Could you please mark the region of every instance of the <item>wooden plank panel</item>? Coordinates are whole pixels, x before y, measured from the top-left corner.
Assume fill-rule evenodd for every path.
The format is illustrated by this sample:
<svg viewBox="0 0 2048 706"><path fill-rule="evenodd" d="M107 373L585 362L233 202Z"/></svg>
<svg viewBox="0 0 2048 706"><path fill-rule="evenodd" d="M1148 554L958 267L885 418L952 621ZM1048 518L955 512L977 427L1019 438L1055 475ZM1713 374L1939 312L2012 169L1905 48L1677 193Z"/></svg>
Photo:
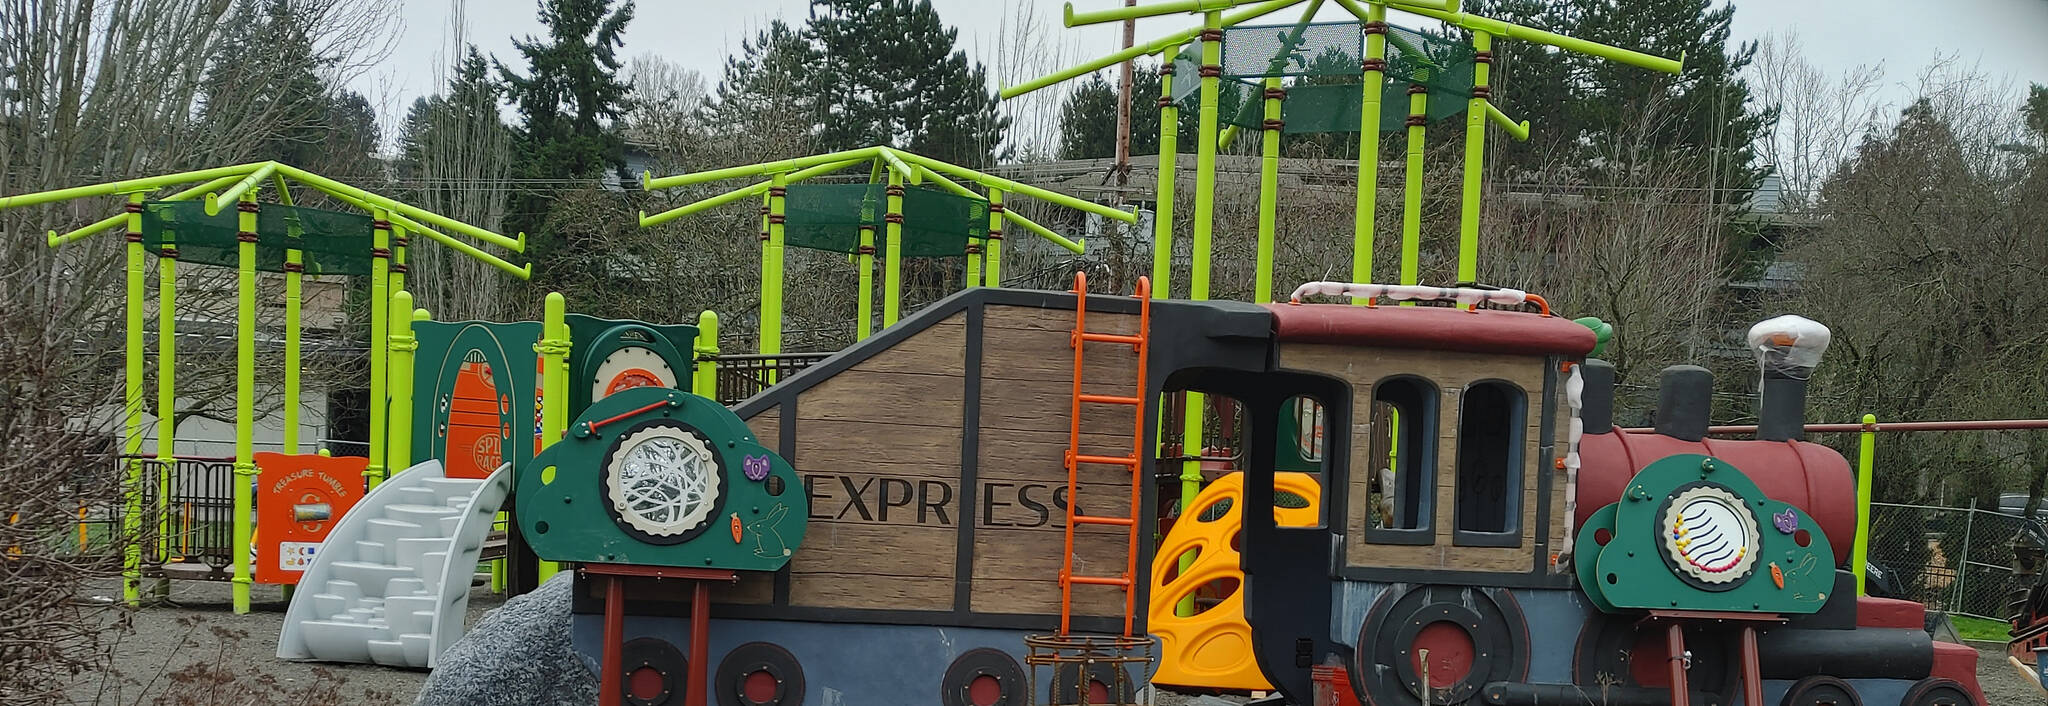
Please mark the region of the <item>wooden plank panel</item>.
<svg viewBox="0 0 2048 706"><path fill-rule="evenodd" d="M888 536L868 537L852 529L875 526L897 528L905 532L926 528L948 528L957 526L962 495L958 489L958 477L923 477L849 471L833 473L802 473L803 480L810 503L810 525L804 547L820 546L842 528L854 533L849 536L876 540L884 547L897 539ZM917 543L901 545L904 549L918 551L945 551L940 537L924 537ZM855 544L850 549L863 550L873 548ZM912 537L907 534L902 540L908 542Z"/></svg>
<svg viewBox="0 0 2048 706"><path fill-rule="evenodd" d="M1015 579L988 579L976 581L971 607L975 612L1058 616L1060 591L1057 581L1042 581ZM1101 586L1076 586L1074 590L1074 617L1113 617L1121 619L1125 609L1124 594L1117 587ZM1147 609L1141 602L1136 608L1141 613Z"/></svg>
<svg viewBox="0 0 2048 706"><path fill-rule="evenodd" d="M1065 484L1064 458L1069 444L1065 432L1021 431L984 428L979 435L978 475L983 480ZM1129 435L1083 434L1082 453L1091 455L1124 456L1134 451ZM1082 483L1127 484L1130 472L1121 466L1081 464L1079 476Z"/></svg>
<svg viewBox="0 0 2048 706"><path fill-rule="evenodd" d="M1071 332L1075 329L1075 312L1071 309L991 305L984 309L983 327ZM1086 318L1089 332L1120 334L1136 333L1138 317L1130 314L1114 314L1092 309Z"/></svg>
<svg viewBox="0 0 2048 706"><path fill-rule="evenodd" d="M895 372L872 372L836 375L799 394L798 409L799 420L841 420L916 425L950 423L957 426L964 394L962 378L957 376Z"/></svg>
<svg viewBox="0 0 2048 706"><path fill-rule="evenodd" d="M799 573L791 572L790 605L802 607L943 611L952 610L954 581L951 577L931 578L880 577L859 573Z"/></svg>
<svg viewBox="0 0 2048 706"><path fill-rule="evenodd" d="M1024 579L1056 583L1061 566L1060 556L1064 538L1063 531L1040 531L1005 529L978 529L976 533L973 572L975 580L1005 578ZM1120 531L1113 534L1103 530L1122 528L1086 527L1075 538L1075 569L1078 574L1090 576L1117 576L1125 570L1127 539Z"/></svg>
<svg viewBox="0 0 2048 706"><path fill-rule="evenodd" d="M737 582L730 584L712 582L709 592L711 601L715 604L756 605L765 605L773 602L774 574L769 572L737 571Z"/></svg>
<svg viewBox="0 0 2048 706"><path fill-rule="evenodd" d="M985 384L982 388L982 407L980 417L983 429L1000 429L1024 431L1068 432L1072 413L1072 386L1070 378L1049 380L1019 380ZM1082 431L1086 433L1125 435L1135 430L1136 414L1132 407L1120 405L1086 404L1082 406ZM1129 394L1136 390L1127 390L1115 394Z"/></svg>
<svg viewBox="0 0 2048 706"><path fill-rule="evenodd" d="M962 375L965 367L966 333L965 313L957 313L869 358L853 365L847 373L899 372L931 374Z"/></svg>
<svg viewBox="0 0 2048 706"><path fill-rule="evenodd" d="M782 415L780 405L775 405L744 421L762 445L773 451L779 450Z"/></svg>
<svg viewBox="0 0 2048 706"><path fill-rule="evenodd" d="M956 417L950 426L937 419L919 425L833 419L803 421L796 436L794 463L801 469L824 471L873 467L925 467L918 475L959 475L962 432Z"/></svg>

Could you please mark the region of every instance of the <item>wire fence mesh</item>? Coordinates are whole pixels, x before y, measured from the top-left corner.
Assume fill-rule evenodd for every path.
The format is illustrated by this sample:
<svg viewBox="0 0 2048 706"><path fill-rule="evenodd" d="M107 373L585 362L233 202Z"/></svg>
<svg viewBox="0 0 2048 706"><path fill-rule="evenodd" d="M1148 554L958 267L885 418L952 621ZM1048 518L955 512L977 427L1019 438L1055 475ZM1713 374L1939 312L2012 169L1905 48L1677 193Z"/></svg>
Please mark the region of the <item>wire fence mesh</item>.
<svg viewBox="0 0 2048 706"><path fill-rule="evenodd" d="M1932 610L2002 621L2009 619L2015 594L2026 589L2014 576L2012 543L2027 526L2041 521L1976 507L1957 508L1873 502L1871 510L1870 559L1892 572L1902 597L1920 602Z"/></svg>

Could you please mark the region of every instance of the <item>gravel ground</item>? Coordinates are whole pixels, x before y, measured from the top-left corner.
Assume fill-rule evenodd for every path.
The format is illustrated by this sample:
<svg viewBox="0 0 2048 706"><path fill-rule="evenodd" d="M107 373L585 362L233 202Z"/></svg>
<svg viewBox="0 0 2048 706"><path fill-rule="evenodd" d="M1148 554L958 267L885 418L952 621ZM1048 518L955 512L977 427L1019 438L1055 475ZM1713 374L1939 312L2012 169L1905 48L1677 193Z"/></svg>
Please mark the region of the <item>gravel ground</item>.
<svg viewBox="0 0 2048 706"><path fill-rule="evenodd" d="M250 614L233 614L229 583L174 580L169 605L151 606L131 613L110 615L107 629L114 648L111 669L82 675L73 692L77 704L347 704L412 704L428 673L376 666L287 662L274 657L286 605L278 587L257 586ZM469 620L473 625L482 613L504 601L484 588L475 588L469 600ZM88 594L87 599L119 598L118 583L111 583Z"/></svg>
<svg viewBox="0 0 2048 706"><path fill-rule="evenodd" d="M427 679L427 673L374 666L283 662L273 656L285 606L277 589L259 586L253 612L235 616L230 608L228 584L191 581L173 582L172 603L131 613L126 622L110 617L107 627L115 644L111 670L81 675L74 693L77 704L191 704L284 703L411 704ZM2006 663L2003 644L1973 643L1980 651L1979 678L1989 706L2011 706L2048 703L2041 693ZM476 626L483 613L502 604L504 599L477 587L469 600L469 623ZM1160 706L1202 706L1242 703L1243 699L1191 698L1162 694ZM118 596L118 585L110 585L88 597Z"/></svg>

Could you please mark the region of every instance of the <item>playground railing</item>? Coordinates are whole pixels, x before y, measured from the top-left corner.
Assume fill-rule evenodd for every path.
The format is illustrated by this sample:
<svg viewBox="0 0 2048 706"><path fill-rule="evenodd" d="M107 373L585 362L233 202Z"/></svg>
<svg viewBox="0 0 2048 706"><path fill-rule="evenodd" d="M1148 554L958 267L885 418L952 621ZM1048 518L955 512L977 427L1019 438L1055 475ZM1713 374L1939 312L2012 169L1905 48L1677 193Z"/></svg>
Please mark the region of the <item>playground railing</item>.
<svg viewBox="0 0 2048 706"><path fill-rule="evenodd" d="M233 497L234 459L223 457L179 457L166 461L151 457L139 459L142 470L141 496L144 515L140 536L143 566L157 568L174 563L205 565L215 574L223 574L233 564Z"/></svg>
<svg viewBox="0 0 2048 706"><path fill-rule="evenodd" d="M718 367L717 399L721 404L730 405L743 401L782 380L834 354L831 353L785 353L781 354L722 355L709 357Z"/></svg>

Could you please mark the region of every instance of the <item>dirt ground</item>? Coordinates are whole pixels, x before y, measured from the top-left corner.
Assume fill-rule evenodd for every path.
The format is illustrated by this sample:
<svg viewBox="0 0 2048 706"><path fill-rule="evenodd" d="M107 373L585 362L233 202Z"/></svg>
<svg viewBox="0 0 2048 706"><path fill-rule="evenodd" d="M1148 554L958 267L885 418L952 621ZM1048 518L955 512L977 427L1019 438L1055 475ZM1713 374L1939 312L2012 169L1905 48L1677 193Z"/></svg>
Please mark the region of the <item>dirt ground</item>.
<svg viewBox="0 0 2048 706"><path fill-rule="evenodd" d="M411 704L426 676L426 672L360 665L326 665L284 662L273 657L286 603L275 587L258 587L252 612L243 616L232 613L228 584L191 581L174 582L169 603L130 613L127 623L110 618L107 631L115 649L110 670L81 675L73 703L103 705L268 704ZM1973 643L1980 651L1979 678L1990 706L2010 706L2048 703L2033 686L2022 679L2006 662L2003 644ZM468 608L471 624L503 600L481 587L472 590ZM1210 704L1242 702L1237 699L1191 700L1166 696L1159 704ZM118 598L118 585L109 585L86 597L94 599Z"/></svg>

